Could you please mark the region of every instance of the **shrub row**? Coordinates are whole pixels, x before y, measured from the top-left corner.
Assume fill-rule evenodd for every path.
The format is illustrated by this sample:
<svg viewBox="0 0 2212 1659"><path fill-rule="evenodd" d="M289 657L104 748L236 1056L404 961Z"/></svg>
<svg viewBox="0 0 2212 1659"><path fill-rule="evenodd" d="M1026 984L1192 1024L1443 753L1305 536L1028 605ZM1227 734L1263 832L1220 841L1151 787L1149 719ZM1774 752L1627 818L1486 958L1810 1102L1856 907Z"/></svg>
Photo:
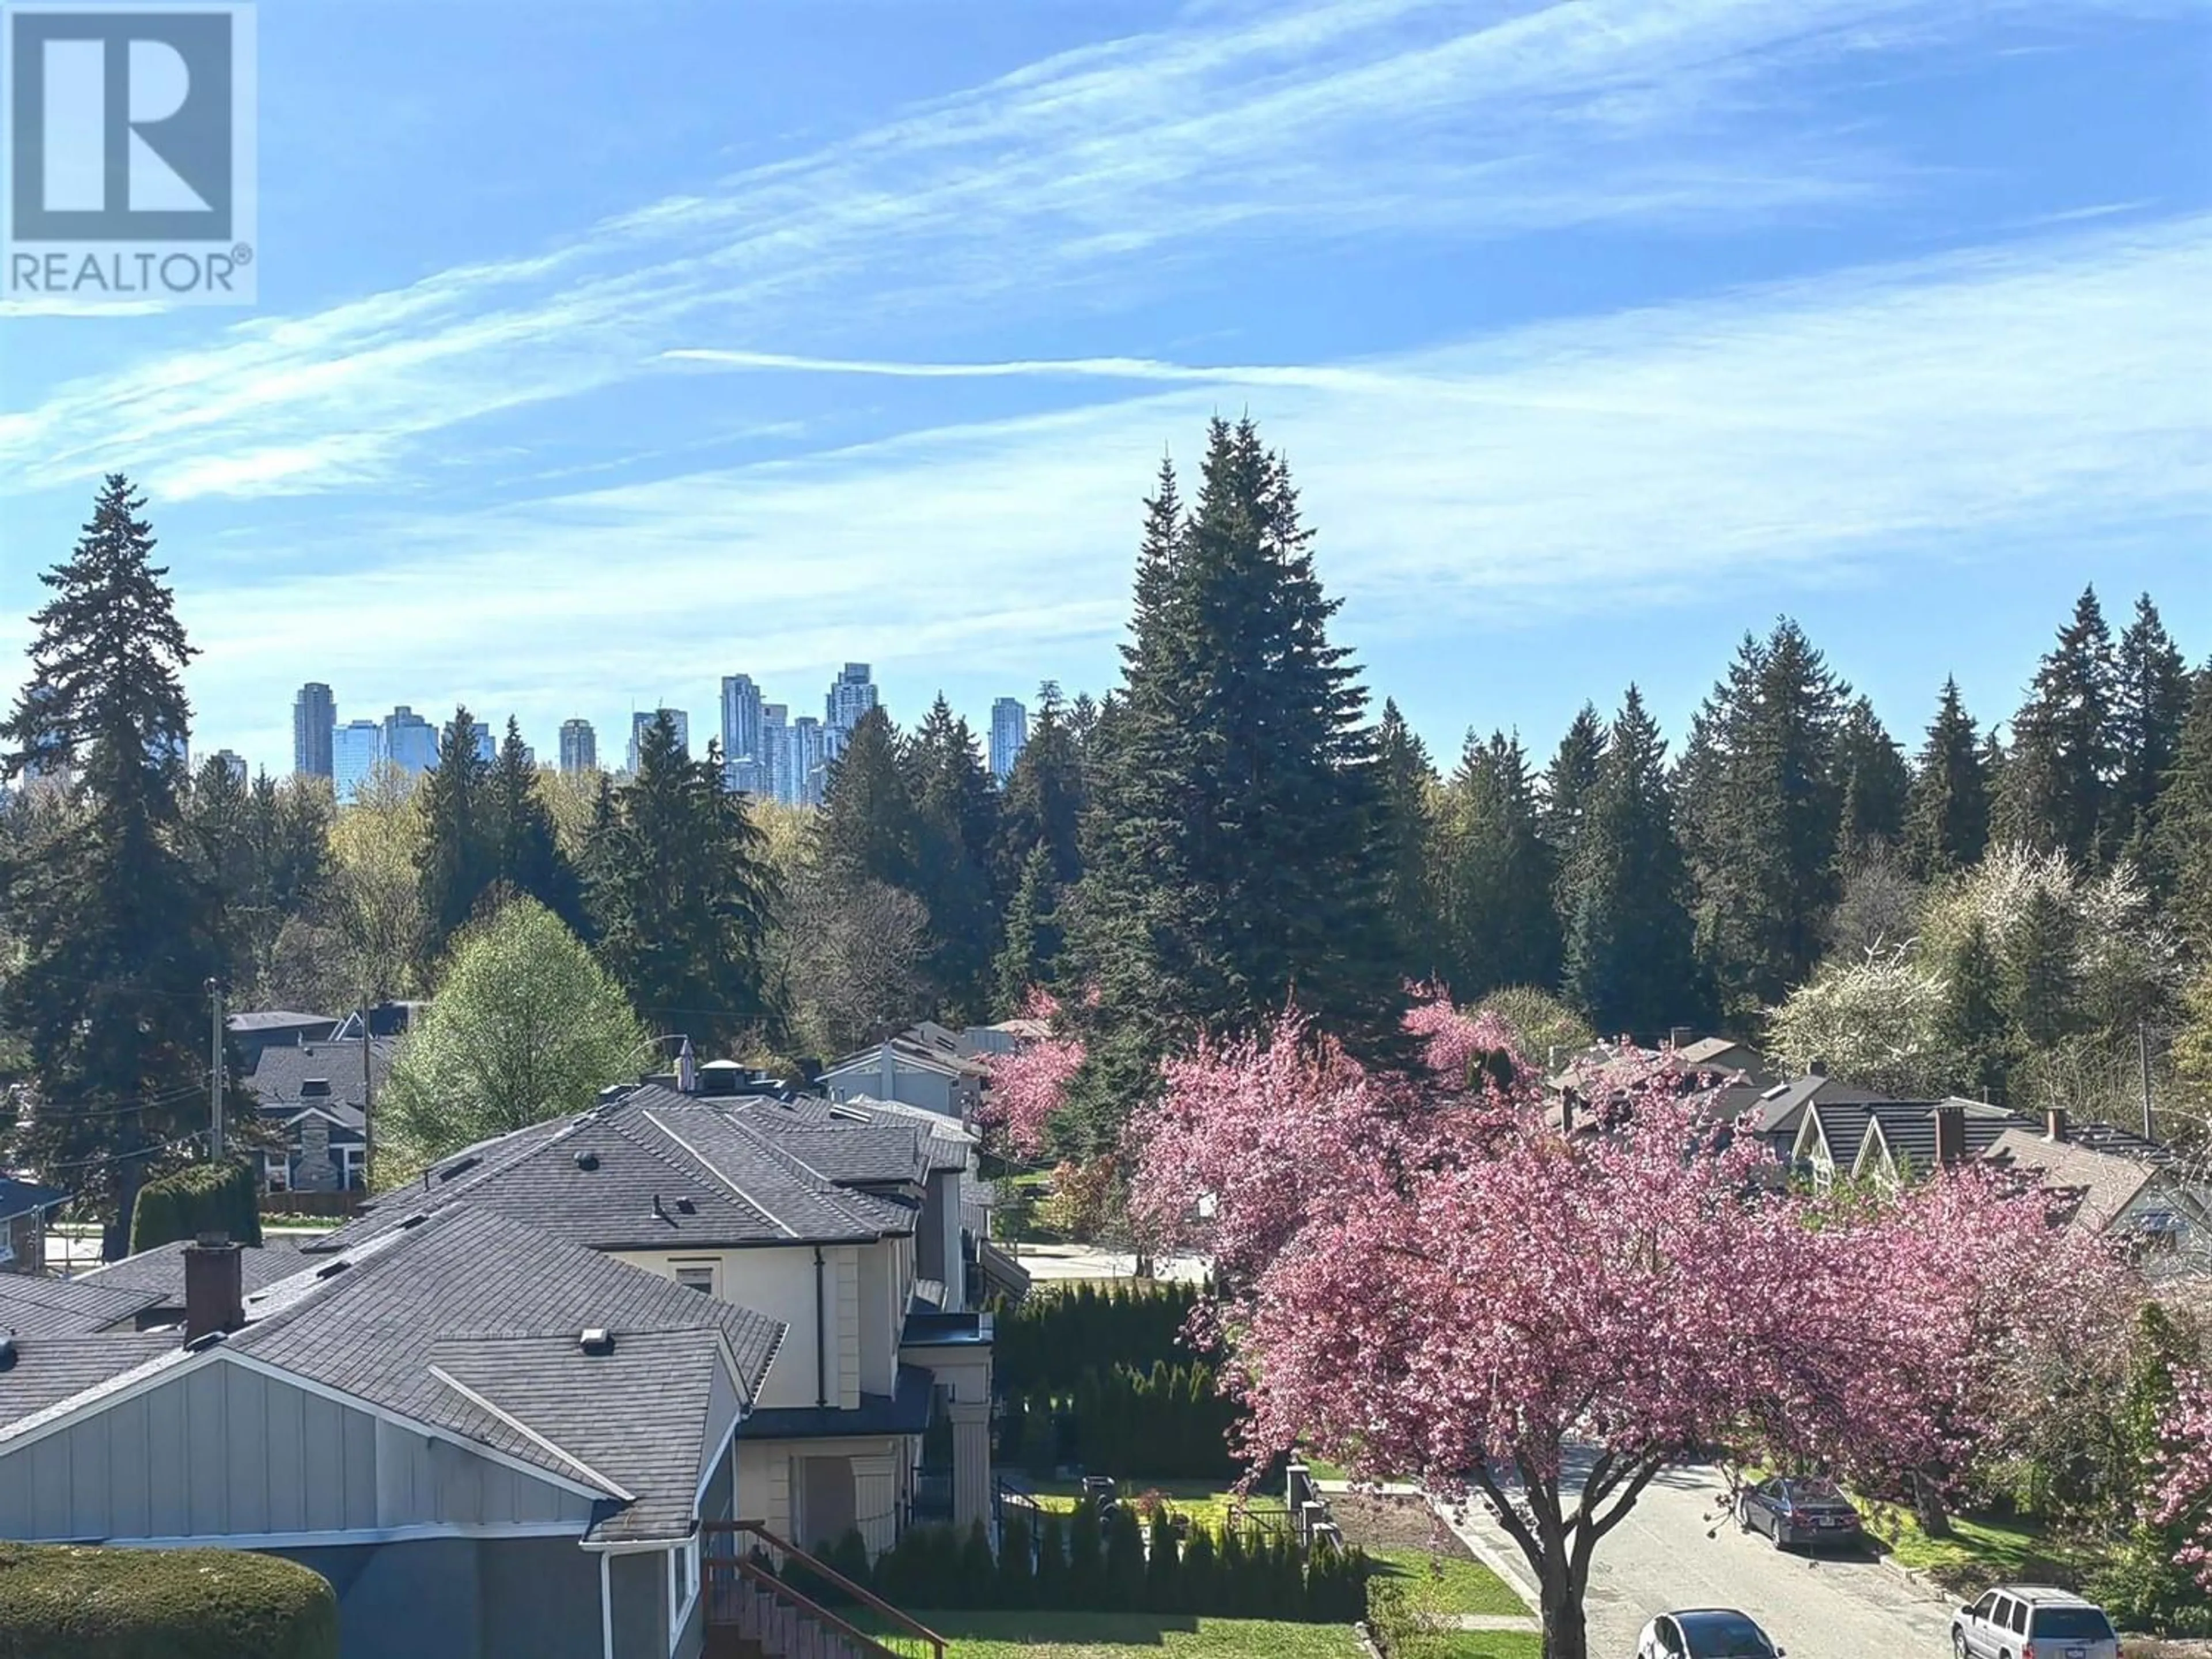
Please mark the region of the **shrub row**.
<svg viewBox="0 0 2212 1659"><path fill-rule="evenodd" d="M1038 1534L1021 1515L1009 1515L996 1556L980 1522L963 1534L953 1527L914 1527L868 1571L858 1533L817 1550L832 1566L896 1606L914 1609L1146 1611L1348 1623L1365 1615L1367 1562L1362 1552L1321 1549L1304 1562L1288 1537L1233 1526L1217 1531L1194 1525L1181 1537L1165 1510L1156 1511L1147 1529L1130 1507L1118 1507L1103 1526L1095 1510L1085 1505L1070 1518L1048 1513Z"/></svg>
<svg viewBox="0 0 2212 1659"><path fill-rule="evenodd" d="M1174 1364L1192 1357L1179 1335L1200 1298L1200 1287L1185 1283L1129 1279L1102 1285L1087 1280L1064 1286L1038 1285L1018 1304L1000 1304L996 1310L994 1364L998 1383L1007 1394L1073 1391L1085 1368L1103 1372L1121 1364L1147 1372L1158 1360Z"/></svg>
<svg viewBox="0 0 2212 1659"><path fill-rule="evenodd" d="M255 1177L246 1162L225 1158L193 1164L148 1184L139 1192L131 1219L129 1248L131 1255L180 1239L191 1239L204 1232L222 1232L235 1243L260 1245L262 1236Z"/></svg>
<svg viewBox="0 0 2212 1659"><path fill-rule="evenodd" d="M0 1659L338 1659L339 1623L335 1594L325 1578L303 1566L273 1557L218 1549L138 1550L0 1543Z"/></svg>
<svg viewBox="0 0 2212 1659"><path fill-rule="evenodd" d="M1175 1364L1156 1360L1148 1371L1120 1364L1103 1372L1085 1370L1070 1392L1036 1391L1007 1395L999 1431L998 1462L1027 1468L1042 1480L1060 1466L1079 1464L1093 1472L1165 1480L1228 1480L1243 1473L1230 1447L1230 1433L1242 1413L1237 1402L1219 1394L1213 1370L1203 1362Z"/></svg>

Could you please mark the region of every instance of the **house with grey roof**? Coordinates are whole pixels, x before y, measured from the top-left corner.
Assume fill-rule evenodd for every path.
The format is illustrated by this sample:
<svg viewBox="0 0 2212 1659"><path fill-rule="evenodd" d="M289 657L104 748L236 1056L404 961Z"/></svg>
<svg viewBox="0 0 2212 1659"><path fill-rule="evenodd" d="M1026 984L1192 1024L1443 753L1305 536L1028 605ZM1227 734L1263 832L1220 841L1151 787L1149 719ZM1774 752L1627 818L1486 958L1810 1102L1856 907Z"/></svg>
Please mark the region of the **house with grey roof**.
<svg viewBox="0 0 2212 1659"><path fill-rule="evenodd" d="M992 1322L974 1305L959 1199L974 1146L957 1124L913 1108L741 1091L735 1073L702 1066L682 1074L688 1089L663 1079L611 1091L596 1109L471 1147L425 1170L419 1182L379 1195L350 1223L308 1249L343 1252L407 1224L414 1216L460 1207L500 1216L647 1271L704 1296L758 1310L787 1325L791 1335L738 1443L739 1474L769 1528L810 1547L857 1529L872 1551L888 1549L911 1519L982 1519L989 1514Z"/></svg>
<svg viewBox="0 0 2212 1659"><path fill-rule="evenodd" d="M225 1023L230 1044L237 1049L242 1066L250 1071L264 1049L274 1046L289 1046L329 1038L337 1029L341 1021L334 1016L288 1010L240 1011L228 1015Z"/></svg>
<svg viewBox="0 0 2212 1659"><path fill-rule="evenodd" d="M758 1506L743 1483L738 1440L787 1344L785 1322L484 1209L460 1204L413 1212L339 1250L289 1256L281 1277L221 1241L149 1254L76 1281L42 1281L33 1327L1 1311L0 1389L0 1538L158 1547L205 1543L280 1554L320 1571L337 1589L347 1659L656 1659L700 1653L704 1639L702 1539ZM181 1299L180 1320L140 1328Z"/></svg>
<svg viewBox="0 0 2212 1659"><path fill-rule="evenodd" d="M834 1101L862 1096L920 1107L963 1122L972 1120L988 1079L988 1066L975 1053L963 1052L961 1040L945 1028L925 1024L847 1055L821 1071L818 1085Z"/></svg>
<svg viewBox="0 0 2212 1659"><path fill-rule="evenodd" d="M0 1273L35 1273L44 1271L46 1226L53 1212L67 1200L69 1194L35 1182L0 1176Z"/></svg>
<svg viewBox="0 0 2212 1659"><path fill-rule="evenodd" d="M270 1045L259 1050L244 1085L258 1118L282 1129L282 1144L259 1150L263 1188L270 1192L361 1190L366 1182L367 1112L389 1073L400 1039L372 1036L366 1048L356 1036Z"/></svg>
<svg viewBox="0 0 2212 1659"><path fill-rule="evenodd" d="M2027 1120L1999 1105L1959 1097L1936 1102L1869 1103L1858 1148L1847 1170L1850 1178L1894 1188L1982 1157L2008 1133L2027 1125Z"/></svg>
<svg viewBox="0 0 2212 1659"><path fill-rule="evenodd" d="M1982 1153L1985 1162L2028 1177L2055 1200L2067 1224L2124 1243L2146 1268L2175 1267L2197 1273L2212 1271L2212 1183L2167 1146L2130 1131L2103 1123L2074 1122L2063 1109L2052 1109L2040 1127L2017 1121Z"/></svg>

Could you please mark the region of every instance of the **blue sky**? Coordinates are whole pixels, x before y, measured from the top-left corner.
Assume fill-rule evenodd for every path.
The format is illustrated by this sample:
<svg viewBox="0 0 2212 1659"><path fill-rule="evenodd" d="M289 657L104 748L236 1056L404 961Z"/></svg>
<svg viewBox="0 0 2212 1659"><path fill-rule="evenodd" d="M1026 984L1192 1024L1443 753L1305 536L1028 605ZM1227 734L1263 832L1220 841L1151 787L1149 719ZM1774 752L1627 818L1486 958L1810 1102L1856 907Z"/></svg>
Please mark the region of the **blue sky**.
<svg viewBox="0 0 2212 1659"><path fill-rule="evenodd" d="M1542 752L1586 696L1608 708L1633 678L1678 734L1741 633L1793 613L1909 741L1952 672L1984 720L2005 714L2085 581L2119 615L2148 587L2193 659L2212 650L2212 10L2158 0L1590 0L1553 6L1413 0L802 0L615 3L266 0L261 8L259 307L0 317L0 651L18 663L40 569L65 554L103 470L141 479L194 638L195 745L289 766L290 696L304 678L333 684L342 719L466 702L550 750L560 719L591 717L613 753L629 708L668 702L709 726L720 675L746 671L802 713L846 658L872 660L895 714L910 719L940 687L980 726L994 695L1111 684L1140 511L1159 454L1194 459L1208 415L1249 410L1293 461L1344 640L1443 753L1470 726L1515 726Z"/></svg>

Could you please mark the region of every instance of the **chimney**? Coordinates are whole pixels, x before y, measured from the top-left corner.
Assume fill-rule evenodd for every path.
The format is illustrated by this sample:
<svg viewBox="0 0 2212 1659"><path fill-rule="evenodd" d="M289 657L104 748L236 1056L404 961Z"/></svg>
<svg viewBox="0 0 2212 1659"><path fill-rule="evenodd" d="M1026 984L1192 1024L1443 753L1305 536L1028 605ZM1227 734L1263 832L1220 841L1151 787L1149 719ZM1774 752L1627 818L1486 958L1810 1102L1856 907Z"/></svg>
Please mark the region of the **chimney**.
<svg viewBox="0 0 2212 1659"><path fill-rule="evenodd" d="M1935 1125L1936 1160L1938 1169L1948 1168L1964 1161L1966 1155L1965 1110L1962 1106L1947 1104L1936 1106L1932 1115Z"/></svg>
<svg viewBox="0 0 2212 1659"><path fill-rule="evenodd" d="M185 1341L189 1344L213 1333L237 1331L243 1324L241 1255L239 1247L220 1233L204 1233L184 1250L185 1289Z"/></svg>
<svg viewBox="0 0 2212 1659"><path fill-rule="evenodd" d="M694 1095L699 1092L698 1070L695 1050L687 1035L683 1039L677 1060L676 1073L678 1091L687 1095Z"/></svg>
<svg viewBox="0 0 2212 1659"><path fill-rule="evenodd" d="M2068 1110L2063 1106L2052 1106L2046 1110L2046 1139L2054 1143L2063 1143L2068 1141L2069 1130Z"/></svg>
<svg viewBox="0 0 2212 1659"><path fill-rule="evenodd" d="M1807 1063L1807 1075L1825 1079L1827 1075L1827 1063L1824 1058L1815 1056Z"/></svg>

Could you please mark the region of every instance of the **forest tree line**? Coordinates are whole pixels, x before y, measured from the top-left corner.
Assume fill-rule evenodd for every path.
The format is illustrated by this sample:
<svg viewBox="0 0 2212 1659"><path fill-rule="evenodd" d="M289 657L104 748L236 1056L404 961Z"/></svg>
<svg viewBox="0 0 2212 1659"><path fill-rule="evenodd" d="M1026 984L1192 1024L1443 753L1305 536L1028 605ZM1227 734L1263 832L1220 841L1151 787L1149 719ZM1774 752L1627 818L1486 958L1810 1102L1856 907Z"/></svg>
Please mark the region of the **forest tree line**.
<svg viewBox="0 0 2212 1659"><path fill-rule="evenodd" d="M1197 1032L1241 1030L1293 999L1363 1054L1394 1052L1410 982L1440 982L1464 1002L1514 986L1547 991L1608 1036L1720 1028L1844 1068L1853 1045L1892 1055L1895 1009L1914 1010L1898 1084L1992 1094L2090 1086L2147 1030L2166 1071L2212 1075L2212 667L2191 670L2146 595L2116 632L2086 591L2000 731L1945 681L1909 746L1790 619L1741 642L1674 754L1633 684L1607 716L1587 704L1540 761L1512 732L1474 733L1442 767L1389 701L1377 714L1333 623L1287 467L1249 422L1212 426L1191 498L1166 465L1147 503L1121 684L1098 701L1042 688L1029 742L1002 787L942 698L908 732L873 710L854 730L816 811L749 800L722 790L719 753L687 757L665 721L646 732L634 775L572 777L533 766L513 725L489 762L458 708L429 774L379 773L341 810L323 782L184 769L185 639L137 492L114 476L33 621L30 683L0 733L12 786L0 825L0 1060L24 1110L0 1154L120 1200L148 1169L189 1154L204 1112L209 979L240 1006L343 1010L439 992L459 949L509 897L530 897L577 940L651 1041L680 1031L708 1051L764 1060L829 1059L927 1015L955 1024L1015 1013L1042 987L1086 1045L1061 1139L1076 1152L1107 1146L1169 1050Z"/></svg>

